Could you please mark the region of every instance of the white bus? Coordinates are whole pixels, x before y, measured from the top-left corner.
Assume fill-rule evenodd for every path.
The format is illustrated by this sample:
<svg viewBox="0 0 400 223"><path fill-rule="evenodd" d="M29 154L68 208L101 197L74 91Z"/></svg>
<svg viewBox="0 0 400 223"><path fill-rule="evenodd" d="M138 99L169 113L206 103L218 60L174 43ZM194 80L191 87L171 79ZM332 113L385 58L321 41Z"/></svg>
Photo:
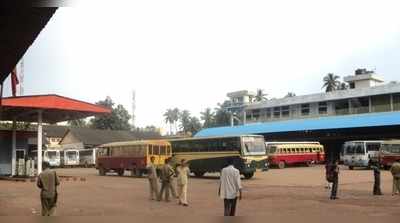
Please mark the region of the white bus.
<svg viewBox="0 0 400 223"><path fill-rule="evenodd" d="M80 166L89 167L94 167L96 163L96 149L83 149L78 151L79 153L79 164Z"/></svg>
<svg viewBox="0 0 400 223"><path fill-rule="evenodd" d="M78 166L80 165L79 154L79 150L75 149L66 149L68 150L64 150L64 161L63 165L67 167L71 167Z"/></svg>
<svg viewBox="0 0 400 223"><path fill-rule="evenodd" d="M356 167L369 167L371 163L371 160L379 160L379 154L380 148L383 142L384 141L349 141L344 144L343 149L343 155L342 157L344 165L348 166L349 169L352 170Z"/></svg>
<svg viewBox="0 0 400 223"><path fill-rule="evenodd" d="M45 153L44 154L43 159L44 161L49 163L50 167L60 167L62 165L61 160L61 152L58 150L47 150L43 152Z"/></svg>

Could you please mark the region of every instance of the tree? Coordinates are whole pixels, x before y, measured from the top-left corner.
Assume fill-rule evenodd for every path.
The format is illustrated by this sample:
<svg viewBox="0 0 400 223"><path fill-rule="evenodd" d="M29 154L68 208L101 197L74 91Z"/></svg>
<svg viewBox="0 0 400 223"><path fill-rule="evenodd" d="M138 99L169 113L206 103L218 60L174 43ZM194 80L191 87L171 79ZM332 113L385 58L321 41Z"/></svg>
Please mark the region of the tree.
<svg viewBox="0 0 400 223"><path fill-rule="evenodd" d="M105 100L97 102L96 104L99 105L109 108L112 111L110 115L98 117L96 117L90 120L90 127L92 128L99 129L120 130L130 130L131 128L129 121L131 117L126 109L122 105L118 104L115 108L114 103L110 97L107 97Z"/></svg>
<svg viewBox="0 0 400 223"><path fill-rule="evenodd" d="M71 120L67 122L69 126L73 127L77 127L82 128L87 127L87 123L85 119L79 119L75 120Z"/></svg>
<svg viewBox="0 0 400 223"><path fill-rule="evenodd" d="M191 122L191 116L189 111L188 110L184 110L179 113L180 127L181 130L186 133L187 131L188 133L190 128Z"/></svg>
<svg viewBox="0 0 400 223"><path fill-rule="evenodd" d="M258 102L265 101L269 99L265 96L269 95L265 93L263 89L257 89L257 92L255 97L255 101Z"/></svg>
<svg viewBox="0 0 400 223"><path fill-rule="evenodd" d="M179 121L180 117L180 110L178 108L174 108L172 111L172 117L175 128L175 132L177 132L177 122Z"/></svg>
<svg viewBox="0 0 400 223"><path fill-rule="evenodd" d="M286 98L291 97L295 97L296 95L296 94L292 92L288 92L286 96L284 97Z"/></svg>
<svg viewBox="0 0 400 223"><path fill-rule="evenodd" d="M326 90L326 92L330 92L336 90L340 84L340 81L338 80L340 77L332 73L328 73L323 79L323 81L324 83L322 88L325 88Z"/></svg>
<svg viewBox="0 0 400 223"><path fill-rule="evenodd" d="M196 117L190 117L190 119L187 131L185 132L187 133L191 133L191 135L192 135L196 134L200 129L201 131L202 126L199 119Z"/></svg>
<svg viewBox="0 0 400 223"><path fill-rule="evenodd" d="M217 104L218 107L215 108L215 113L214 124L216 127L221 126L229 126L230 124L230 114L227 110L228 105L229 107L230 101L224 101L222 104L220 103Z"/></svg>
<svg viewBox="0 0 400 223"><path fill-rule="evenodd" d="M172 124L175 122L174 117L174 113L173 109L167 109L167 111L163 114L165 115L163 115L165 119L164 119L167 124L169 124L170 130L169 134L172 135Z"/></svg>
<svg viewBox="0 0 400 223"><path fill-rule="evenodd" d="M337 90L347 90L349 88L348 84L344 83L346 82L342 82L338 85Z"/></svg>
<svg viewBox="0 0 400 223"><path fill-rule="evenodd" d="M201 112L201 116L200 118L203 122L203 128L206 128L213 127L215 123L214 121L215 117L215 113L213 112L211 108L206 108L204 112Z"/></svg>

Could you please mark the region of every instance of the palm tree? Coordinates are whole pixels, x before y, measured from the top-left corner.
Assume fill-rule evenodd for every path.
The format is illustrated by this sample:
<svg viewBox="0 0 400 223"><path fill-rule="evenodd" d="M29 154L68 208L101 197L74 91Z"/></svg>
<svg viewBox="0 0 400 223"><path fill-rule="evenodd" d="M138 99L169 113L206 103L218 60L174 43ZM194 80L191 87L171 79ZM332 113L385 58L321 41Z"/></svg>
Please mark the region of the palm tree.
<svg viewBox="0 0 400 223"><path fill-rule="evenodd" d="M257 92L255 97L255 101L258 102L265 101L269 99L265 96L269 95L263 92L265 91L262 89L257 89Z"/></svg>
<svg viewBox="0 0 400 223"><path fill-rule="evenodd" d="M167 124L169 124L170 130L170 132L168 133L172 134L172 125L174 122L174 113L173 109L167 109L167 110L163 115L165 119L164 119Z"/></svg>
<svg viewBox="0 0 400 223"><path fill-rule="evenodd" d="M181 128L184 133L185 131L185 133L189 131L190 127L191 114L190 113L188 110L183 110L183 111L179 113L179 119L181 123L180 128Z"/></svg>
<svg viewBox="0 0 400 223"><path fill-rule="evenodd" d="M204 112L201 112L201 120L204 121L203 126L204 128L208 128L213 126L214 122L215 114L212 110L211 108L206 108Z"/></svg>
<svg viewBox="0 0 400 223"><path fill-rule="evenodd" d="M337 75L332 74L334 73L328 73L323 79L323 81L324 83L322 88L325 88L326 90L326 92L330 92L336 90L340 84L340 81L337 79L341 78Z"/></svg>
<svg viewBox="0 0 400 223"><path fill-rule="evenodd" d="M178 108L174 108L172 111L172 120L174 124L175 130L176 133L177 131L177 123L179 120L180 114L180 110Z"/></svg>

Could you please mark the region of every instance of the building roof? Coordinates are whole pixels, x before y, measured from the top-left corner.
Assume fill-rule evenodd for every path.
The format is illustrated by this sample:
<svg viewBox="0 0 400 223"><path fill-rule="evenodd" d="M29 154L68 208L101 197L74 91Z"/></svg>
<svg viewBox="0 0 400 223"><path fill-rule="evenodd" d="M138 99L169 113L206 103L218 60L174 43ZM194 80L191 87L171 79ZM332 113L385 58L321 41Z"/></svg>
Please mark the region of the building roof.
<svg viewBox="0 0 400 223"><path fill-rule="evenodd" d="M195 135L195 137L225 136L232 135L261 134L304 131L323 130L340 129L357 128L370 127L393 126L400 125L400 112L386 112L382 113L374 113L354 115L338 116L324 117L309 119L293 120L262 123L257 123L231 127L225 127L211 128L202 130Z"/></svg>
<svg viewBox="0 0 400 223"><path fill-rule="evenodd" d="M395 93L400 93L400 83L389 83L391 84L382 85L369 88L364 88L343 90L339 90L325 93L321 93L299 96L290 97L278 99L273 99L261 102L249 104L245 109L255 109L276 107L307 103L313 103L346 99L364 97L368 96L388 94Z"/></svg>
<svg viewBox="0 0 400 223"><path fill-rule="evenodd" d="M153 139L160 138L159 134L152 132L142 132L124 131L108 130L104 130L85 128L70 128L66 133L64 137L68 134L72 134L74 137L85 145L93 145L95 146L115 142L119 142L136 140L147 139ZM59 143L63 144L64 139Z"/></svg>
<svg viewBox="0 0 400 223"><path fill-rule="evenodd" d="M69 98L52 94L50 95L40 95L26 96L3 98L1 102L1 115L0 120L12 121L15 117L17 121L32 122L38 122L38 111L42 111L43 115L43 122L48 123L53 123L84 118L89 116L110 114L111 110L98 105L93 104Z"/></svg>
<svg viewBox="0 0 400 223"><path fill-rule="evenodd" d="M1 54L0 61L0 85L13 69L39 34L56 11L58 8L42 7L0 7L0 50Z"/></svg>
<svg viewBox="0 0 400 223"><path fill-rule="evenodd" d="M66 133L70 127L68 126L50 125L45 125L43 126L43 130L45 133L46 137L55 138L62 138ZM36 129L36 126L35 127Z"/></svg>

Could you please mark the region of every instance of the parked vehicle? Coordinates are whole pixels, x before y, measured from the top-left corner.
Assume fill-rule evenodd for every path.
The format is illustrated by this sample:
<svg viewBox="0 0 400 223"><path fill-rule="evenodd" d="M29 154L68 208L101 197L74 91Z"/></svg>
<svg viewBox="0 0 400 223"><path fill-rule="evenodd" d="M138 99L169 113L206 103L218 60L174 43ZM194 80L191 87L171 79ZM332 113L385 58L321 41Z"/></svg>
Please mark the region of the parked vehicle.
<svg viewBox="0 0 400 223"><path fill-rule="evenodd" d="M58 150L47 150L45 151L44 152L43 159L44 161L49 163L50 167L60 167L62 165L61 160L61 152Z"/></svg>
<svg viewBox="0 0 400 223"><path fill-rule="evenodd" d="M268 142L267 145L267 149L268 159L271 166L276 166L281 169L285 168L287 165L304 164L310 165L324 162L325 160L324 147L318 142Z"/></svg>
<svg viewBox="0 0 400 223"><path fill-rule="evenodd" d="M81 150L78 150L79 156L79 166L88 167L94 167L96 163L96 149L85 149Z"/></svg>
<svg viewBox="0 0 400 223"><path fill-rule="evenodd" d="M143 140L141 141L136 141L118 142L101 145L97 151L96 168L99 172L99 175L103 176L110 172L117 172L120 176L124 175L125 170L131 171L131 174L137 176L142 176L146 171L147 164L150 163L150 157L155 156L155 164L159 167L164 164L166 159L172 156L171 146L169 142L165 140Z"/></svg>
<svg viewBox="0 0 400 223"><path fill-rule="evenodd" d="M68 150L64 150L64 159L63 166L68 167L76 167L80 165L79 154L79 150L75 149L66 149Z"/></svg>
<svg viewBox="0 0 400 223"><path fill-rule="evenodd" d="M385 169L389 169L393 163L397 160L400 160L400 140L391 140L389 141L384 141L382 144L380 154L380 163Z"/></svg>
<svg viewBox="0 0 400 223"><path fill-rule="evenodd" d="M344 144L343 151L343 161L344 165L348 166L349 169L352 170L356 167L369 167L373 160L379 161L379 152L381 147L382 141L349 141Z"/></svg>
<svg viewBox="0 0 400 223"><path fill-rule="evenodd" d="M227 164L227 158L233 158L235 166L246 179L252 178L256 170L260 169L264 170L268 169L268 162L266 152L264 137L259 135L245 135L241 136L208 137L200 138L190 138L170 140L173 153L177 160L186 159L189 164L191 171L197 176L202 176L206 173L220 172Z"/></svg>

